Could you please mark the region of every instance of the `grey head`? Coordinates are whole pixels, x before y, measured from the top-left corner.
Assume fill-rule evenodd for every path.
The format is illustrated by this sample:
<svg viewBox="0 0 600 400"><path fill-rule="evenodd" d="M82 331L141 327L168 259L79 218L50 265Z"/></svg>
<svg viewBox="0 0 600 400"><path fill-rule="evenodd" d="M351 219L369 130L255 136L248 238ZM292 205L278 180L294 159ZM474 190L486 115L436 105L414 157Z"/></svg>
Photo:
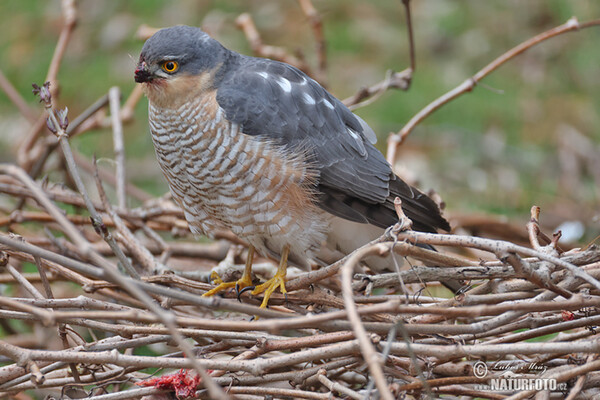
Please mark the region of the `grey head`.
<svg viewBox="0 0 600 400"><path fill-rule="evenodd" d="M139 83L150 82L155 79L168 79L173 76L184 74L189 75L197 75L221 65L229 57L231 52L223 47L220 43L213 39L199 28L180 25L159 30L151 37L144 44L135 73L135 81Z"/></svg>

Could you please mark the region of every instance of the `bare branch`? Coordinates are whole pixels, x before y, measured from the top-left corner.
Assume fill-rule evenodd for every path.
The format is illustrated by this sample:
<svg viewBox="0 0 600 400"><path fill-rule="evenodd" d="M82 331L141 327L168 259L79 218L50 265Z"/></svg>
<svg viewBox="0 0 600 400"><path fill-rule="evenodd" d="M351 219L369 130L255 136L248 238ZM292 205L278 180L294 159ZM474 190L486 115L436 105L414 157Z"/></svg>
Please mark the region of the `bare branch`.
<svg viewBox="0 0 600 400"><path fill-rule="evenodd" d="M108 92L113 132L113 137L116 166L116 187L117 191L118 207L122 209L126 208L125 160L123 134L123 129L120 108L120 91L118 87L112 87Z"/></svg>
<svg viewBox="0 0 600 400"><path fill-rule="evenodd" d="M259 56L269 58L287 63L296 67L303 71L309 75L313 75L311 69L305 60L290 54L284 49L280 47L272 46L263 44L262 39L258 31L250 14L244 13L236 18L236 24L244 33L254 53Z"/></svg>

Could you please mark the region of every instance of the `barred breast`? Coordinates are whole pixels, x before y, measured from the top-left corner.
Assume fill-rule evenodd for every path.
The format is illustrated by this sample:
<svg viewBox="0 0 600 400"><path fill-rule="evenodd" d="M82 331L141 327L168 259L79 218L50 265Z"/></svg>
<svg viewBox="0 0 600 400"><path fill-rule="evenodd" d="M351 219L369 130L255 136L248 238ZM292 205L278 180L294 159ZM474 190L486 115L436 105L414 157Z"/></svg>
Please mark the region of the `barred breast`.
<svg viewBox="0 0 600 400"><path fill-rule="evenodd" d="M272 143L242 133L239 126L226 120L224 111L218 106L214 92L209 92L174 109L160 107L150 102L149 109L150 128L158 160L175 200L183 210L193 233L210 235L217 229L227 228L253 245L260 254L278 256L286 244L290 244L290 260L303 267L324 240L329 223L328 216L314 204L314 194L311 190L315 178L305 161L303 154L293 154Z"/></svg>

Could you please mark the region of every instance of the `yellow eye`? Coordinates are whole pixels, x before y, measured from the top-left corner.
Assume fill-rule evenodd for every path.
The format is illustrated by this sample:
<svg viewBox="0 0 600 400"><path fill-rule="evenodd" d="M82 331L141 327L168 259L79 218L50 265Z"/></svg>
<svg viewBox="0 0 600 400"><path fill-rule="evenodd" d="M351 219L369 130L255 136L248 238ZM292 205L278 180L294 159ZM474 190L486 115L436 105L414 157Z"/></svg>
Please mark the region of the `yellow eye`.
<svg viewBox="0 0 600 400"><path fill-rule="evenodd" d="M162 64L162 68L165 72L169 73L173 73L177 70L179 66L177 62L175 61L167 61Z"/></svg>

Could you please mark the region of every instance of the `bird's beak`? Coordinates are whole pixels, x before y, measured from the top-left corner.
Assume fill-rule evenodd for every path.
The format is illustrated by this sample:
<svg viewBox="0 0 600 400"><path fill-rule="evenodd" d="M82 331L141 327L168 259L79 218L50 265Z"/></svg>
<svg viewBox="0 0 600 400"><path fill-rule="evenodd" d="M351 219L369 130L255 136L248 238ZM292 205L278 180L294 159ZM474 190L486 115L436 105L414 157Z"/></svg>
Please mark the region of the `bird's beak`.
<svg viewBox="0 0 600 400"><path fill-rule="evenodd" d="M135 71L135 76L134 78L137 83L144 83L149 82L153 79L153 75L149 72L148 67L145 61L140 61Z"/></svg>

